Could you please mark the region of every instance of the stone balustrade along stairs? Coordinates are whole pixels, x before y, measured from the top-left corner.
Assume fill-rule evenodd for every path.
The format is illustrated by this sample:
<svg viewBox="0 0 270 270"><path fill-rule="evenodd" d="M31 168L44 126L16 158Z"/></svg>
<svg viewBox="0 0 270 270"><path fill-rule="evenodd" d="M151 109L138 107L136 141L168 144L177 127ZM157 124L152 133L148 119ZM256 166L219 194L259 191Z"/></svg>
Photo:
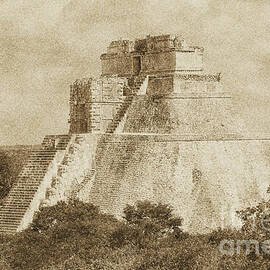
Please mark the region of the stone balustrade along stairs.
<svg viewBox="0 0 270 270"><path fill-rule="evenodd" d="M134 96L136 96L136 95L143 83L146 78L146 76L139 75L141 76L136 76L134 79L134 86L132 87L132 91L125 99L122 105L114 117L112 121L108 126L106 130L106 133L114 133L122 119L123 119L127 111L133 100Z"/></svg>
<svg viewBox="0 0 270 270"><path fill-rule="evenodd" d="M30 220L34 213L31 209L33 201L38 192L40 185L44 180L48 171L51 168L52 164L58 153L63 156L68 145L71 139L71 135L60 135L58 136L46 136L43 141L41 149L32 151L26 164L18 176L17 181L12 188L0 209L0 233L14 233L23 229L24 229L26 224L22 224L24 219L30 214ZM38 209L40 201L38 199L35 203L35 208Z"/></svg>
<svg viewBox="0 0 270 270"><path fill-rule="evenodd" d="M93 180L95 177L96 170L95 169L91 169L84 177L83 181L77 185L77 187L72 191L71 195L71 199L76 199L78 195L79 192L86 186L89 181L93 181Z"/></svg>

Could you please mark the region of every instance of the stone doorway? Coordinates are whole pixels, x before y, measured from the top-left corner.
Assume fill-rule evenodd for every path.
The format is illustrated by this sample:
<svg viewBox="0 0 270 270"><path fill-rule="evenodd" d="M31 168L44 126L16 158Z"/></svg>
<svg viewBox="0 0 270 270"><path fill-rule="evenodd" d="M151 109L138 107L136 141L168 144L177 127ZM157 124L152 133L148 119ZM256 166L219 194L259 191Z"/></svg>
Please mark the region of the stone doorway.
<svg viewBox="0 0 270 270"><path fill-rule="evenodd" d="M87 133L88 129L87 131L87 121L85 120L81 120L80 125L80 133Z"/></svg>
<svg viewBox="0 0 270 270"><path fill-rule="evenodd" d="M133 75L139 75L139 74L141 70L141 56L135 56L137 57L133 57Z"/></svg>
<svg viewBox="0 0 270 270"><path fill-rule="evenodd" d="M87 120L87 116L86 105L84 104L79 104L79 110L78 110L80 122L79 120L79 133L87 133L87 127L88 129Z"/></svg>

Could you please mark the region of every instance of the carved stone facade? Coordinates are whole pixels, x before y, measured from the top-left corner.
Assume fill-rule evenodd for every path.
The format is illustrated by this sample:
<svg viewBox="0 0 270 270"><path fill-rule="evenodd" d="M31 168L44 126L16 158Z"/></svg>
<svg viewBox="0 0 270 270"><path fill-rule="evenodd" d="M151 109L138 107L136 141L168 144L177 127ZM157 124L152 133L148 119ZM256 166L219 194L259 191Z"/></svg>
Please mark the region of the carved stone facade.
<svg viewBox="0 0 270 270"><path fill-rule="evenodd" d="M102 71L102 75L110 75L117 74L120 76L128 76L142 74L151 74L169 72L187 72L200 73L203 69L203 48L187 46L185 41L177 36L167 35L162 35L160 36L148 36L144 39L139 39L132 42L127 40L113 41L108 48L106 53L101 55Z"/></svg>
<svg viewBox="0 0 270 270"><path fill-rule="evenodd" d="M127 79L114 76L115 77L103 77L99 79L94 79L92 78L75 81L70 87L70 133L100 133L105 132L109 122L111 122L121 106L124 100L125 89L128 87Z"/></svg>
<svg viewBox="0 0 270 270"><path fill-rule="evenodd" d="M159 36L148 36L144 39L138 39L134 41L124 40L113 41L107 48L107 53L101 55L102 73L99 79L88 79L78 80L71 86L70 109L70 133L110 133L115 131L125 117L134 96L138 93L144 93L145 96L155 96L171 98L211 98L215 97L224 98L230 97L228 94L223 92L220 80L220 74L213 75L203 74L203 48L188 46L183 39L172 35L163 35Z"/></svg>

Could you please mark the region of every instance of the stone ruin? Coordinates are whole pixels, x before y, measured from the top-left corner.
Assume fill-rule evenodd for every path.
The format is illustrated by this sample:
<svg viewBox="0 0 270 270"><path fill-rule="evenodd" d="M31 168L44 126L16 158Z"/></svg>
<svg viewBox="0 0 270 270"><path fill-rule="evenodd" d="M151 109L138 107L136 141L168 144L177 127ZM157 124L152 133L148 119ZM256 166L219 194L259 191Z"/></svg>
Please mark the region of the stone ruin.
<svg viewBox="0 0 270 270"><path fill-rule="evenodd" d="M270 180L270 139L257 135L248 137L241 119L237 118L233 107L231 94L224 91L220 74L206 74L203 69L203 48L186 45L184 39L171 35L151 36L133 41L125 40L113 41L101 57L102 73L99 78L89 78L75 81L70 87L70 125L69 134L45 136L40 149L34 150L0 210L0 232L11 233L20 231L28 227L32 220L35 212L42 206L51 206L62 200L78 199L98 205L103 212L112 214L120 218L124 207L137 201L146 199L155 202L171 204L175 210L175 214L184 217L184 229L190 232L208 232L219 227L237 227L242 224L234 212L255 205L268 197L267 190Z"/></svg>

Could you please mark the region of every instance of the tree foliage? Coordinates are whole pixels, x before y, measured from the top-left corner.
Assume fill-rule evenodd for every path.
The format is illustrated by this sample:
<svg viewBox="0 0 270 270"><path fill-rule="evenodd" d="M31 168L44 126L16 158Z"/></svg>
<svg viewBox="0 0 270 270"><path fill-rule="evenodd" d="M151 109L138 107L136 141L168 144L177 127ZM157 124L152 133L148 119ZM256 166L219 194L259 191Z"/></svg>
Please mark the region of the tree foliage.
<svg viewBox="0 0 270 270"><path fill-rule="evenodd" d="M182 224L182 218L174 217L173 214L173 208L166 204L156 203L152 203L149 201L138 201L135 205L131 206L132 205L127 205L124 210L124 218L130 226L134 226L140 228L145 236L150 235L158 235L162 233L171 232L176 229L180 228Z"/></svg>
<svg viewBox="0 0 270 270"><path fill-rule="evenodd" d="M127 205L124 210L123 220L117 220L112 216L104 214L95 205L72 200L70 203L60 202L55 206L43 208L36 214L33 222L29 228L23 232L9 237L0 235L0 269L31 269L54 270L74 269L103 270L180 270L194 270L201 269L206 270L219 269L223 270L228 269L238 270L260 269L267 270L270 263L269 257L262 253L257 255L253 253L246 255L243 251L239 256L236 252L233 256L226 256L219 251L219 244L224 239L230 239L234 241L246 239L251 235L249 230L250 226L249 221L250 213L259 212L266 206L261 205L254 209L241 212L242 215L246 214L246 223L241 231L220 229L205 235L191 235L181 230L182 219L173 215L173 209L168 205L152 203L148 201L141 201L133 205Z"/></svg>

